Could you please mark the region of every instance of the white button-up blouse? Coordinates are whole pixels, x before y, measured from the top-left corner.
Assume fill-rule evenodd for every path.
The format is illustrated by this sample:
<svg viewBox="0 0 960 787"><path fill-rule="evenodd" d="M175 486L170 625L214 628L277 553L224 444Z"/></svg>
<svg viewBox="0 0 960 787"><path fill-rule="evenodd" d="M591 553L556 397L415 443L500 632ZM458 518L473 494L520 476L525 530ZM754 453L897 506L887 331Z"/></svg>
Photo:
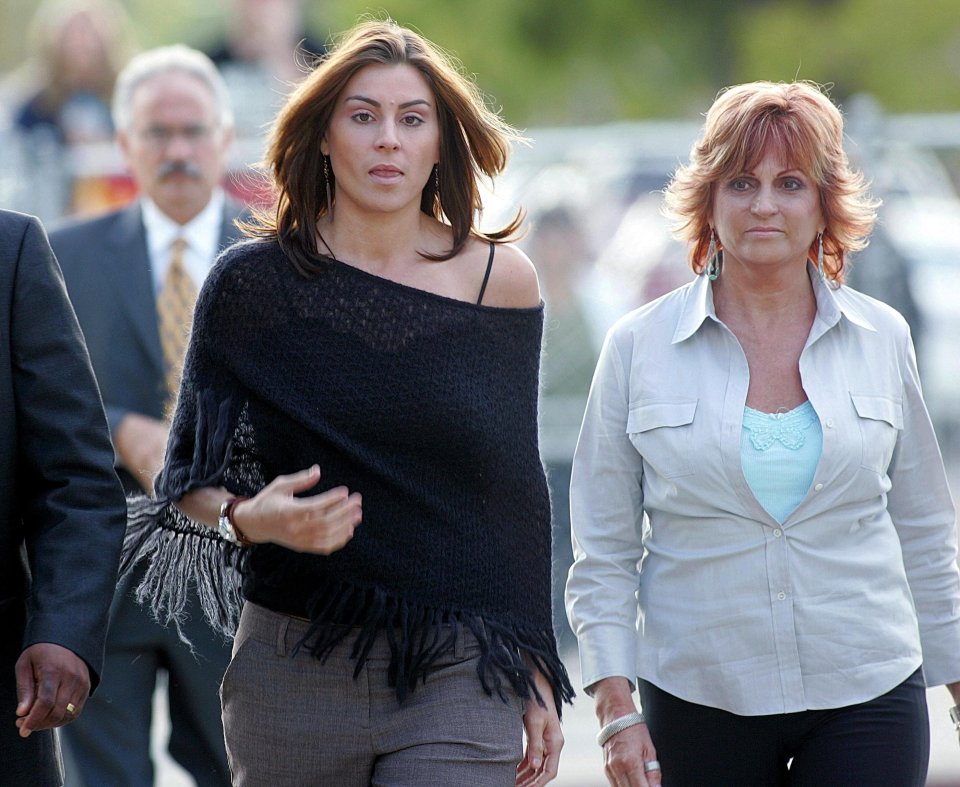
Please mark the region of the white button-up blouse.
<svg viewBox="0 0 960 787"><path fill-rule="evenodd" d="M839 707L875 698L902 682L922 663L928 686L960 680L960 578L958 574L956 518L938 445L922 398L909 328L896 311L847 287L832 290L810 267L818 311L800 359L801 383L823 426L823 449L812 484L799 506L780 525L755 499L741 469L741 431L749 374L746 358L735 336L716 318L709 279L704 276L621 319L609 332L596 370L574 459L571 508L575 560L567 584L567 612L579 640L584 686L612 676L640 677L685 700L749 716Z"/></svg>

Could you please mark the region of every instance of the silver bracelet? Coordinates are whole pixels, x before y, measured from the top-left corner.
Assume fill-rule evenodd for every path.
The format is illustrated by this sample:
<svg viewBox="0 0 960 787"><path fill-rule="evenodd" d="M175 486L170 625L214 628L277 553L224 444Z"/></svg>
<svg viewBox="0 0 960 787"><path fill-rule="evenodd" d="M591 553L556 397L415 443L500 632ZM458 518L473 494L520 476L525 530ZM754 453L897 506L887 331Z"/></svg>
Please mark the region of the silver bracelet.
<svg viewBox="0 0 960 787"><path fill-rule="evenodd" d="M628 728L640 724L645 723L645 718L641 712L634 712L618 718L603 726L597 736L597 743L602 747L611 737Z"/></svg>

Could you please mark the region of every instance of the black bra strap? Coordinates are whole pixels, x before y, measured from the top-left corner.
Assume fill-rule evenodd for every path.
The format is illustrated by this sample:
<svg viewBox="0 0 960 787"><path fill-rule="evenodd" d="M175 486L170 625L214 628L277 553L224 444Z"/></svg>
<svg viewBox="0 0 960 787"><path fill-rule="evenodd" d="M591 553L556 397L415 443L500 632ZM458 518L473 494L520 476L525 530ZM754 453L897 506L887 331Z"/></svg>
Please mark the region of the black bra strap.
<svg viewBox="0 0 960 787"><path fill-rule="evenodd" d="M477 301L477 305L481 304L489 278L491 272L495 251L495 244L490 241L490 250L485 274Z"/></svg>

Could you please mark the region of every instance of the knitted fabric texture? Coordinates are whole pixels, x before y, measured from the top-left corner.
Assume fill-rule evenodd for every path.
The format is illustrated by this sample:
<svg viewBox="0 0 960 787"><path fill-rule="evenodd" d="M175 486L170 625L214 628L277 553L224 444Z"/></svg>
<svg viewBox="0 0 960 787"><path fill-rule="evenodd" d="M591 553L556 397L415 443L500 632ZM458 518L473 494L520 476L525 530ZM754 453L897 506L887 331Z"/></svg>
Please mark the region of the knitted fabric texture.
<svg viewBox="0 0 960 787"><path fill-rule="evenodd" d="M523 697L536 696L530 663L550 679L558 708L574 694L557 649L551 621L551 540L548 491L537 443L537 397L543 309L501 309L470 304L399 284L332 260L309 280L296 273L275 241L249 241L227 250L208 277L199 299L164 468L156 481L157 500L131 500L124 571L145 558L150 563L138 592L162 621L175 622L186 614L186 587L196 582L204 611L212 624L229 635L236 629L242 597L313 621L304 645L322 660L350 631L358 675L376 637L387 636L392 655L390 678L400 700L428 675L433 661L452 649L460 627L467 626L483 645L477 673L486 692L501 694L507 684ZM222 542L211 529L188 520L172 503L194 488L223 485L235 494L252 496L277 475L300 471L316 463L321 467L320 483L309 495L342 485L363 495L363 519L346 547L330 556L306 555L267 543L242 550Z"/></svg>

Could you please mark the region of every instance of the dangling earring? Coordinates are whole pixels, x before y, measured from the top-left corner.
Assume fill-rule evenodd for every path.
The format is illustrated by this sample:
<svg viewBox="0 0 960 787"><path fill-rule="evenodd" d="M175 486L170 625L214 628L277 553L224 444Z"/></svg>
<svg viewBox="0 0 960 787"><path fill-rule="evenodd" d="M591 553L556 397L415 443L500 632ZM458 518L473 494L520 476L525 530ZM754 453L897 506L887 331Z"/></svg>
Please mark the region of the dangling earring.
<svg viewBox="0 0 960 787"><path fill-rule="evenodd" d="M817 256L817 266L819 275L822 280L826 281L826 275L824 265L824 233L819 231L817 238L818 251Z"/></svg>
<svg viewBox="0 0 960 787"><path fill-rule="evenodd" d="M439 163L436 163L434 169L434 177L435 193L438 200L439 200L440 194L439 168Z"/></svg>
<svg viewBox="0 0 960 787"><path fill-rule="evenodd" d="M332 219L333 215L333 206L331 186L330 173L327 156L323 156L323 171L325 186L327 209L327 216Z"/></svg>
<svg viewBox="0 0 960 787"><path fill-rule="evenodd" d="M711 227L710 232L710 239L707 252L707 264L706 273L711 281L716 281L719 277L722 270L723 258L723 251L717 249L716 236L715 232Z"/></svg>

